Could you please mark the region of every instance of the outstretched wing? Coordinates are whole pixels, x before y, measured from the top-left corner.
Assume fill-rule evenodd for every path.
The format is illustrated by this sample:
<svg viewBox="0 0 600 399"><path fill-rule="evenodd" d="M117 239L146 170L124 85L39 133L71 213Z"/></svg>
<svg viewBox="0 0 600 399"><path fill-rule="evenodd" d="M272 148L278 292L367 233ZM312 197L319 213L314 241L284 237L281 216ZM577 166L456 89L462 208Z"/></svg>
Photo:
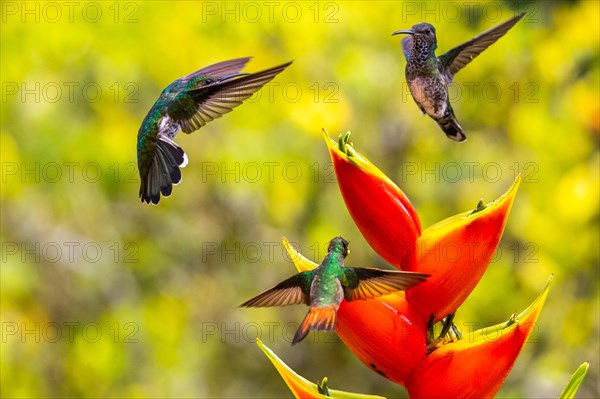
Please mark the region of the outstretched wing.
<svg viewBox="0 0 600 399"><path fill-rule="evenodd" d="M291 277L283 281L274 287L259 295L247 301L240 305L242 307L261 307L284 306L304 303L309 306L310 285L312 272L302 272Z"/></svg>
<svg viewBox="0 0 600 399"><path fill-rule="evenodd" d="M207 123L231 111L261 88L289 66L293 62L289 62L260 72L245 75L229 80L221 80L217 78L214 83L195 89L188 90L180 94L180 98L172 102L168 110L168 114L176 119L184 133L190 133L198 129Z"/></svg>
<svg viewBox="0 0 600 399"><path fill-rule="evenodd" d="M482 52L501 37L519 21L526 13L522 13L482 33L468 41L452 49L438 57L440 71L444 76L449 83L455 74L474 59Z"/></svg>
<svg viewBox="0 0 600 399"><path fill-rule="evenodd" d="M401 42L402 44L402 49L404 54L407 61L409 60L411 51L412 51L413 45L413 39L411 35L404 36Z"/></svg>
<svg viewBox="0 0 600 399"><path fill-rule="evenodd" d="M251 57L244 57L235 59L223 61L203 68L196 71L182 78L185 82L193 79L199 76L215 76L213 77L224 76L239 73L246 65L250 61Z"/></svg>
<svg viewBox="0 0 600 399"><path fill-rule="evenodd" d="M349 267L344 269L346 280L347 281L343 282L345 299L349 301L360 299L368 299L377 297L412 287L426 280L429 275L421 273L398 271L392 271L370 268L353 268Z"/></svg>

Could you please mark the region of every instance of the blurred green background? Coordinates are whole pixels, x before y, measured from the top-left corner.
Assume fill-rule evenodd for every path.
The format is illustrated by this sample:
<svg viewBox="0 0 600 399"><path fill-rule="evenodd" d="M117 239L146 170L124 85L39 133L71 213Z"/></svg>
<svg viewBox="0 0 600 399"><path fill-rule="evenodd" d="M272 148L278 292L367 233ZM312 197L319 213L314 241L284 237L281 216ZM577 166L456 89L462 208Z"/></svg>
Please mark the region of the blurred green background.
<svg viewBox="0 0 600 399"><path fill-rule="evenodd" d="M253 342L258 336L295 370L312 381L328 376L333 388L405 398L405 391L367 368L333 335L312 333L299 347L290 347L291 336L307 308L239 309L237 305L294 272L279 240L284 234L310 258L320 259L330 238L341 234L351 242L350 265L384 266L359 233L343 205L320 129L327 128L332 136L351 129L355 146L400 185L410 198L425 226L474 207L480 197L491 201L505 191L519 171L524 177L496 257L482 280L458 312L457 321L492 325L527 307L542 289L551 272L555 280L538 325L498 397L556 397L580 362L590 360L590 371L578 397L599 397L599 70L599 4L595 1L520 3L355 1L309 2L2 2L1 52L2 106L1 114L2 216L1 317L2 327L0 383L3 397L290 397L281 378ZM181 184L156 207L139 203L135 145L138 126L162 89L173 80L211 63L241 56L254 56L246 71L256 71L293 59L295 63L246 104L190 136L175 138L190 157ZM437 26L439 54L523 10L529 14L504 37L458 74L453 88L454 108L469 140L459 145L445 138L433 121L420 115L407 90L399 38L389 34L424 20Z"/></svg>

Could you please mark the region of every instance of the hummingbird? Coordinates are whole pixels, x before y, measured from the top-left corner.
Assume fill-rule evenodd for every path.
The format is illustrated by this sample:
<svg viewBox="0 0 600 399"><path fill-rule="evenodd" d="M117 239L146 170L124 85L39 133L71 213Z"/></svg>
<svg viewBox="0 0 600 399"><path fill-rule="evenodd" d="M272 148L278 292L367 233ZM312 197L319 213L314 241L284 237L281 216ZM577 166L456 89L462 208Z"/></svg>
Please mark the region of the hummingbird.
<svg viewBox="0 0 600 399"><path fill-rule="evenodd" d="M295 334L292 342L292 346L304 339L311 329L329 331L335 329L337 317L337 311L344 297L347 301L370 299L412 287L426 280L429 275L415 272L393 271L369 268L344 267L344 261L349 252L348 247L349 243L343 237L336 237L331 240L328 247L327 254L319 266L313 270L299 273L281 282L274 287L243 303L240 307L261 307L284 306L303 303L309 306L309 310Z"/></svg>
<svg viewBox="0 0 600 399"><path fill-rule="evenodd" d="M172 192L172 185L180 183L182 178L180 168L185 167L188 161L186 154L173 140L180 130L188 134L199 129L212 120L220 117L242 103L289 66L293 61L255 73L240 73L251 57L244 57L221 62L208 66L176 80L165 88L144 119L138 132L137 143L138 166L141 182L139 194L142 203L158 204L161 194L168 197Z"/></svg>
<svg viewBox="0 0 600 399"><path fill-rule="evenodd" d="M452 81L455 74L501 37L519 21L526 14L522 13L484 32L462 44L437 57L435 51L437 47L436 30L431 24L425 23L416 24L409 30L398 30L391 35L406 34L402 41L402 48L407 62L405 71L406 79L411 95L423 114L429 115L440 127L449 138L458 142L466 140L466 135L456 118L448 97L448 87Z"/></svg>

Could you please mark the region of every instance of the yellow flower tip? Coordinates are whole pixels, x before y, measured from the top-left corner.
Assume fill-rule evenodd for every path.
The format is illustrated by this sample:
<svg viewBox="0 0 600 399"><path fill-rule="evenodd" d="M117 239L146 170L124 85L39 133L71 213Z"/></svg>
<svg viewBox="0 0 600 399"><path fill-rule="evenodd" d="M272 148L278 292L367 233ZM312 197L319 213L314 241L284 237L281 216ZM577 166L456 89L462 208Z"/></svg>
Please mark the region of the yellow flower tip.
<svg viewBox="0 0 600 399"><path fill-rule="evenodd" d="M421 239L425 239L429 234L441 234L445 231L458 228L459 225L471 223L478 218L485 218L500 211L509 213L521 182L521 177L519 174L515 180L506 192L496 199L488 203L479 206L479 204L473 209L447 218L429 227L422 232ZM434 240L431 235L430 239L434 242Z"/></svg>
<svg viewBox="0 0 600 399"><path fill-rule="evenodd" d="M294 247L286 237L282 237L282 242L290 258L294 264L298 272L309 271L315 269L318 265L300 254L298 250Z"/></svg>
<svg viewBox="0 0 600 399"><path fill-rule="evenodd" d="M367 166L371 163L360 155L353 147L353 143L349 141L350 131L344 134L340 133L338 137L338 141L333 140L326 131L324 128L324 137L330 153L332 157L335 155L344 160L355 164L359 166Z"/></svg>
<svg viewBox="0 0 600 399"><path fill-rule="evenodd" d="M265 345L264 344L260 338L256 337L256 343L266 355L270 358L271 356L275 356L273 352Z"/></svg>
<svg viewBox="0 0 600 399"><path fill-rule="evenodd" d="M495 200L484 205L483 204L484 209L479 212L473 212L468 216L475 215L480 216L479 213L483 214L490 213L494 206L498 206L508 202L508 206L511 207L513 202L516 197L517 192L521 182L521 174L519 174L506 192L499 197Z"/></svg>
<svg viewBox="0 0 600 399"><path fill-rule="evenodd" d="M335 155L341 159L356 166L363 171L370 174L392 186L396 187L396 185L379 169L363 155L354 148L353 143L349 139L351 132L349 131L338 136L339 141L332 140L325 129L323 129L324 137L330 153L335 164L337 160L333 159ZM343 143L343 148L340 148L340 143Z"/></svg>
<svg viewBox="0 0 600 399"><path fill-rule="evenodd" d="M263 344L261 340L257 337L256 343L270 360L288 387L296 398L325 398L327 397L319 394L317 386L296 373L288 366L269 348Z"/></svg>
<svg viewBox="0 0 600 399"><path fill-rule="evenodd" d="M549 277L543 292L535 299L533 303L517 316L517 321L530 317L533 313L537 313L533 317L536 319L543 306L548 295L551 284L554 277L553 272Z"/></svg>
<svg viewBox="0 0 600 399"><path fill-rule="evenodd" d="M517 315L515 314L510 318L515 320L511 323L507 323L502 326L500 334L503 334L510 330L516 328L525 320L532 320L533 323L537 319L546 300L548 295L551 283L553 278L553 273L549 277L545 287L543 291L527 308ZM496 330L494 327L483 328L482 335L486 335L485 332Z"/></svg>
<svg viewBox="0 0 600 399"><path fill-rule="evenodd" d="M515 192L517 191L522 181L522 176L520 172L515 179L513 183L505 195L507 195L513 192Z"/></svg>
<svg viewBox="0 0 600 399"><path fill-rule="evenodd" d="M328 131L324 128L322 128L323 135L327 145L330 151L332 150L334 151L338 150L338 143L330 137Z"/></svg>
<svg viewBox="0 0 600 399"><path fill-rule="evenodd" d="M515 317L515 322L509 326L503 329L502 333L514 328L518 328L520 321L521 323L523 320L532 319L534 323L537 319L546 300L548 295L551 283L553 278L553 274L551 274L542 293L523 311Z"/></svg>
<svg viewBox="0 0 600 399"><path fill-rule="evenodd" d="M471 332L468 338L456 341L448 342L437 349L433 354L439 356L451 351L459 351L478 346L493 346L493 343L515 329L520 328L530 328L536 322L548 295L553 276L551 274L543 291L527 308L517 315L516 312L505 322L490 326Z"/></svg>
<svg viewBox="0 0 600 399"><path fill-rule="evenodd" d="M284 380L288 383L288 378L292 377L296 378L297 377L304 380L302 377L298 375L288 366L269 348L257 337L256 342L259 347L265 354L273 364ZM305 380L307 382L309 380Z"/></svg>
<svg viewBox="0 0 600 399"><path fill-rule="evenodd" d="M317 385L298 374L288 366L269 348L258 338L256 338L256 343L269 359L275 367L286 384L296 398L311 398L322 399L335 398L358 399L386 399L379 396L365 395L330 389L328 389L330 396L326 396L319 393L319 389ZM327 379L324 377L323 381L327 387Z"/></svg>
<svg viewBox="0 0 600 399"><path fill-rule="evenodd" d="M519 173L511 185L504 194L503 194L498 198L496 200L492 201L492 204L502 202L506 200L507 199L514 199L519 188L522 180L521 175Z"/></svg>

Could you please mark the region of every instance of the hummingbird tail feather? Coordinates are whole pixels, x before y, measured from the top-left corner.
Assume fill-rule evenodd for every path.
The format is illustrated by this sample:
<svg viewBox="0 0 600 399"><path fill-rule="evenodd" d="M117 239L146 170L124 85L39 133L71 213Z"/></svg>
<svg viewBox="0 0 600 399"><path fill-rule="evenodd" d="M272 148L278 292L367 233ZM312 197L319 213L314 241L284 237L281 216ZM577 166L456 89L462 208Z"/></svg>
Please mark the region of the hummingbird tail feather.
<svg viewBox="0 0 600 399"><path fill-rule="evenodd" d="M462 128L453 114L449 114L451 115L446 115L440 119L436 120L436 121L440 127L449 138L455 141L460 142L466 140L466 136Z"/></svg>
<svg viewBox="0 0 600 399"><path fill-rule="evenodd" d="M333 305L323 307L310 307L309 311L300 325L292 341L292 345L294 345L301 341L306 337L310 330L315 330L330 331L335 328L337 319L337 308Z"/></svg>
<svg viewBox="0 0 600 399"><path fill-rule="evenodd" d="M172 191L172 185L180 183L181 179L181 172L179 168L187 166L187 157L183 150L177 144L167 137L163 136L159 136L157 143L157 147L148 172L146 176L141 176L141 183L139 195L142 202L157 204L159 202L161 193L165 197L170 195Z"/></svg>

